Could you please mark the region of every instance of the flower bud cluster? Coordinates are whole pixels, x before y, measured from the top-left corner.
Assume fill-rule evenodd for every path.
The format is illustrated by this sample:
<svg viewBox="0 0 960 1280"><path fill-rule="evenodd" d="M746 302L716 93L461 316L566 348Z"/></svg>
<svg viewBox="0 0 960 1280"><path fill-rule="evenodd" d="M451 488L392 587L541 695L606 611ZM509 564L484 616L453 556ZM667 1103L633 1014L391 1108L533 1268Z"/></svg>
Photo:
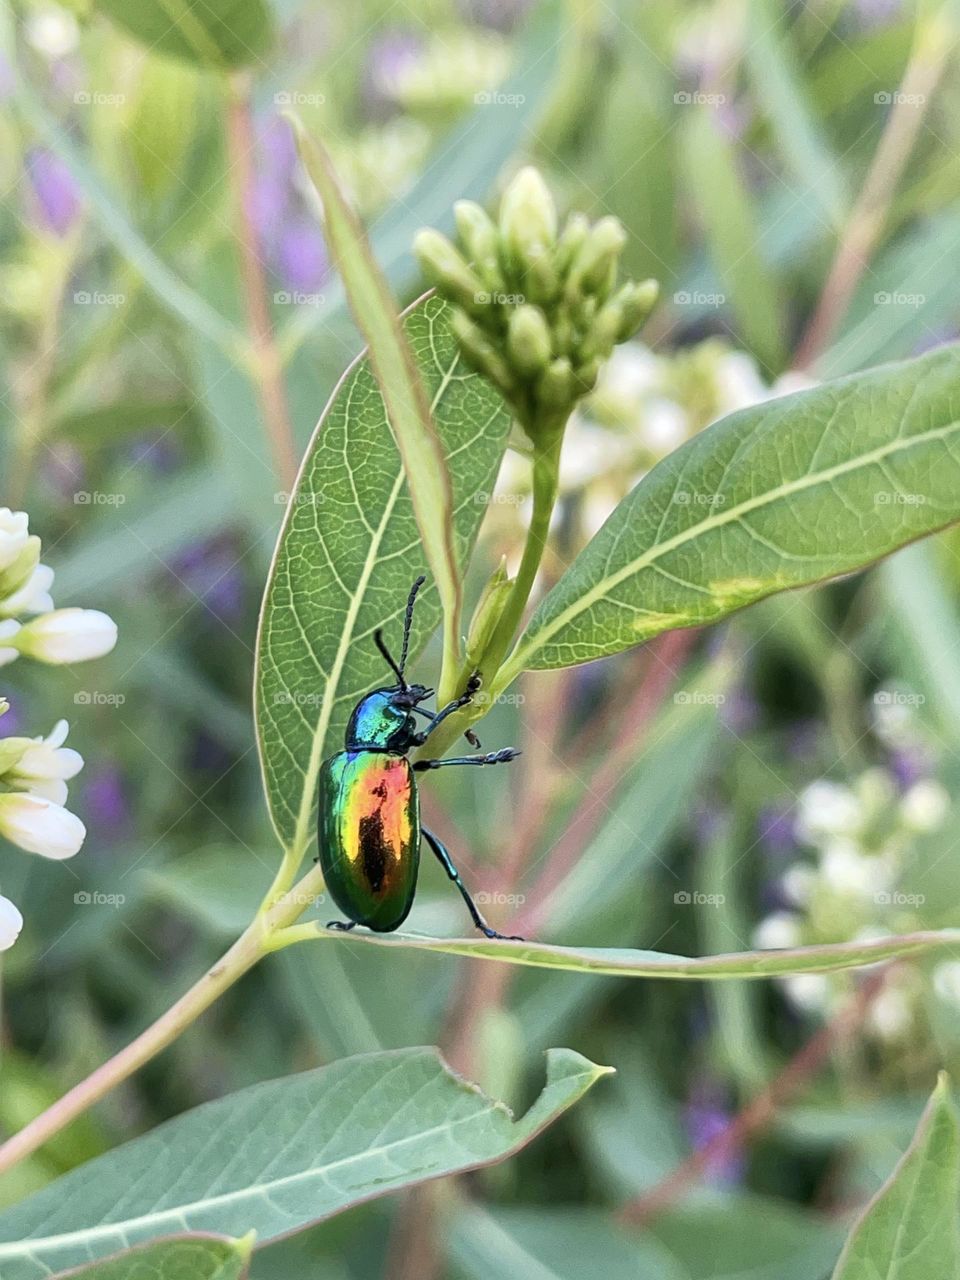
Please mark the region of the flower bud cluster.
<svg viewBox="0 0 960 1280"><path fill-rule="evenodd" d="M421 230L413 245L425 274L454 308L453 325L465 360L498 387L534 444L562 429L575 404L595 387L601 367L617 345L634 335L648 316L657 296L656 281L617 285L618 264L627 238L618 219L606 216L592 225L582 214L573 214L560 229L555 204L539 172L526 167L514 178L503 195L497 223L478 205L464 200L455 206L459 248L435 230Z"/></svg>
<svg viewBox="0 0 960 1280"><path fill-rule="evenodd" d="M50 665L83 661L102 656L113 649L117 636L116 624L103 612L79 608L55 609L50 592L54 578L53 570L40 562L41 544L39 537L29 534L27 514L0 507L0 666L10 663L23 654ZM31 614L29 622L21 620Z"/></svg>

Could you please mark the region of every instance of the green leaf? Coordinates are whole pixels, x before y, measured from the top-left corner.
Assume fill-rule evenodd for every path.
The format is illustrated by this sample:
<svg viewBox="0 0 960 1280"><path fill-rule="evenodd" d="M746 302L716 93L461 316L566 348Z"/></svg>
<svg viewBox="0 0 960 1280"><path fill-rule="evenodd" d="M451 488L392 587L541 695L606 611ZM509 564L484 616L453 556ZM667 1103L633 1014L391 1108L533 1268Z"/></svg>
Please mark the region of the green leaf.
<svg viewBox="0 0 960 1280"><path fill-rule="evenodd" d="M827 944L791 949L734 953L690 958L648 950L570 947L525 941L476 939L442 939L406 932L384 935L364 931L349 934L350 943L399 948L404 947L541 968L629 977L666 978L686 980L775 977L793 973L832 972L866 966L880 961L954 948L960 943L960 928L888 936L875 941ZM341 932L317 928L316 937L323 940L345 940Z"/></svg>
<svg viewBox="0 0 960 1280"><path fill-rule="evenodd" d="M890 1179L872 1200L846 1242L832 1280L957 1280L960 1275L960 1220L957 1215L960 1198L960 1135L946 1075L942 1073L911 1143Z"/></svg>
<svg viewBox="0 0 960 1280"><path fill-rule="evenodd" d="M259 62L272 43L273 33L270 12L264 0L203 0L199 4L186 0L138 0L132 4L127 0L96 0L97 8L130 34L155 52L196 64L226 69L240 67Z"/></svg>
<svg viewBox="0 0 960 1280"><path fill-rule="evenodd" d="M611 1223L607 1214L597 1209L569 1208L551 1210L501 1209L491 1212L475 1206L461 1208L451 1226L451 1257L471 1280L487 1280L494 1276L509 1276L511 1280L580 1280L595 1273L600 1258L604 1280L688 1280L688 1272L662 1247L650 1239L640 1239Z"/></svg>
<svg viewBox="0 0 960 1280"><path fill-rule="evenodd" d="M177 1229L235 1234L256 1230L258 1242L268 1242L367 1200L434 1178L494 1163L518 1151L609 1071L564 1048L547 1052L547 1084L528 1112L519 1119L448 1068L435 1049L417 1048L341 1060L323 1068L253 1086L193 1110L69 1174L0 1216L0 1272L5 1280L46 1280L52 1270L79 1264Z"/></svg>
<svg viewBox="0 0 960 1280"><path fill-rule="evenodd" d="M253 1239L232 1240L197 1234L173 1237L130 1249L97 1262L59 1273L52 1280L243 1280L247 1275Z"/></svg>
<svg viewBox="0 0 960 1280"><path fill-rule="evenodd" d="M440 597L444 618L444 663L455 661L459 651L462 590L457 562L453 526L453 497L444 451L433 424L426 387L396 312L396 305L383 274L371 252L363 227L342 189L338 176L325 149L306 134L300 122L293 117L301 159L323 203L325 239L343 280L351 310L368 345L368 358L376 377L400 454L426 557Z"/></svg>
<svg viewBox="0 0 960 1280"><path fill-rule="evenodd" d="M730 301L742 338L768 368L779 370L784 363L782 315L775 275L760 251L763 244L754 215L755 201L745 186L734 147L722 128L718 114L712 107L697 107L681 134L689 194L704 230L713 261L724 288L730 293Z"/></svg>
<svg viewBox="0 0 960 1280"><path fill-rule="evenodd" d="M886 366L738 411L706 429L655 467L621 504L540 605L497 682L496 694L523 670L569 666L618 652L666 630L710 623L776 592L811 584L862 568L906 543L960 519L960 346L949 345L913 361Z"/></svg>
<svg viewBox="0 0 960 1280"><path fill-rule="evenodd" d="M762 108L769 116L786 165L803 196L802 202L819 206L820 213L835 227L840 225L847 202L841 168L808 103L803 73L793 50L778 28L790 19L772 0L751 0L748 16L748 31L744 46L744 55L754 90ZM791 202L797 200L796 192L790 191Z"/></svg>
<svg viewBox="0 0 960 1280"><path fill-rule="evenodd" d="M308 841L318 772L324 757L340 747L349 712L362 693L383 680L384 665L373 644L373 630L384 625L389 640L392 625L401 618L411 581L424 567L419 535L401 463L377 384L366 358L361 358L345 375L327 407L308 451L284 522L264 600L257 654L256 705L260 751L268 802L275 827L284 845L304 847ZM457 563L465 564L485 508L476 498L491 491L511 421L496 391L461 365L444 303L429 297L408 310L403 326L425 381L453 488ZM439 610L433 583L428 583L417 606L411 652L415 654L438 621Z"/></svg>

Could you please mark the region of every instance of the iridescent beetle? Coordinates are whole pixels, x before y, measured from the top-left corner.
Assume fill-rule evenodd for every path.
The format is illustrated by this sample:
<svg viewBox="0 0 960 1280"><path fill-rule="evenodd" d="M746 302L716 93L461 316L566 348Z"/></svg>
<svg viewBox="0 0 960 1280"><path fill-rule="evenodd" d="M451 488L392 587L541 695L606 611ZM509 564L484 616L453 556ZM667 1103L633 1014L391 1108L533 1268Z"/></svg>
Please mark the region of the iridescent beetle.
<svg viewBox="0 0 960 1280"><path fill-rule="evenodd" d="M422 745L448 716L471 701L481 684L477 674L471 677L463 694L433 714L419 705L435 692L419 684L408 684L404 674L416 596L425 579L421 576L413 583L406 606L400 662L394 661L378 629L374 637L381 654L396 676L397 684L367 693L354 708L346 730L345 750L325 761L320 774L318 832L319 860L332 898L349 919L345 922L333 921L328 927L349 930L359 923L379 933L397 929L407 917L415 895L422 835L463 897L477 928L490 938L505 937L488 925L465 887L445 845L420 823L418 787L413 773L452 765L484 765L508 762L520 753L514 748L473 756L408 761L407 752ZM423 732L417 729L415 713L429 721Z"/></svg>

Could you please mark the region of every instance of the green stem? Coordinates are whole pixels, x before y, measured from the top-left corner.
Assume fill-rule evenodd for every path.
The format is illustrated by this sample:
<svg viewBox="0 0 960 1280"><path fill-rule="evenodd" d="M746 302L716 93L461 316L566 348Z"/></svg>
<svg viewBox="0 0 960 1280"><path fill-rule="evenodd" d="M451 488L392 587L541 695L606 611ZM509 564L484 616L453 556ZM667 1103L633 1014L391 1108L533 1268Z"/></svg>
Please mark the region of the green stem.
<svg viewBox="0 0 960 1280"><path fill-rule="evenodd" d="M319 868L312 868L295 887L266 910L261 909L246 930L211 969L173 1005L135 1039L0 1146L0 1175L44 1145L108 1093L131 1076L175 1040L228 989L263 957L284 943L277 943L323 890L323 878Z"/></svg>
<svg viewBox="0 0 960 1280"><path fill-rule="evenodd" d="M550 523L558 495L560 462L563 433L562 429L550 432L546 441L533 454L533 511L518 572L503 612L480 664L484 690L491 691L501 664L522 618L536 578L548 540ZM485 714L491 699L479 699L450 716L429 739L429 755L442 756L463 732ZM471 673L462 671L459 675L460 682Z"/></svg>

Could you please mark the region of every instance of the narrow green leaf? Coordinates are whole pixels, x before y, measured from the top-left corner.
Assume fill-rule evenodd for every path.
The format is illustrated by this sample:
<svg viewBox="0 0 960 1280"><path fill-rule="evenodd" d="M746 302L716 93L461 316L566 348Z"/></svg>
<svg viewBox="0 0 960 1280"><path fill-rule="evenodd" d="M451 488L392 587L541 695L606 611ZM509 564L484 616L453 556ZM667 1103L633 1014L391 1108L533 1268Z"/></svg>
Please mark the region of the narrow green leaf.
<svg viewBox="0 0 960 1280"><path fill-rule="evenodd" d="M182 0L96 0L96 7L117 24L153 51L196 64L225 69L261 62L273 39L272 20L265 0L204 0L200 3Z"/></svg>
<svg viewBox="0 0 960 1280"><path fill-rule="evenodd" d="M344 192L330 158L323 146L308 136L299 121L293 118L302 162L323 203L325 238L345 286L350 308L368 345L368 357L376 377L401 457L424 549L440 597L444 618L444 663L455 661L459 650L462 590L453 529L453 496L444 451L431 418L430 405L424 381L398 318L396 305L382 272L370 250L365 231Z"/></svg>
<svg viewBox="0 0 960 1280"><path fill-rule="evenodd" d="M244 1280L248 1273L253 1238L233 1240L209 1235L194 1234L172 1237L130 1249L96 1262L59 1273L51 1280Z"/></svg>
<svg viewBox="0 0 960 1280"><path fill-rule="evenodd" d="M414 1048L341 1060L323 1068L253 1086L200 1107L74 1171L0 1216L0 1272L5 1280L46 1280L51 1271L85 1262L178 1229L236 1234L256 1230L258 1243L266 1243L367 1200L437 1177L495 1163L521 1149L609 1071L564 1048L548 1051L546 1085L528 1112L520 1119L449 1069L435 1049Z"/></svg>
<svg viewBox="0 0 960 1280"><path fill-rule="evenodd" d="M803 196L803 203L819 204L821 218L825 217L834 228L840 225L847 201L840 167L808 102L803 75L793 50L779 28L789 20L787 14L770 0L751 0L748 11L749 19L744 54L754 90L763 109L771 120L784 161ZM791 200L799 197L791 192Z"/></svg>
<svg viewBox="0 0 960 1280"><path fill-rule="evenodd" d="M497 682L497 693L523 670L569 666L621 651L666 630L710 623L776 592L807 585L860 569L903 545L960 519L960 346L950 345L912 361L889 365L739 411L714 424L665 459L636 486L542 602Z"/></svg>
<svg viewBox="0 0 960 1280"><path fill-rule="evenodd" d="M779 370L784 364L783 325L776 278L761 252L763 243L754 214L754 201L747 190L738 165L738 157L713 107L693 107L681 135L687 186L698 220L702 224L715 268L727 293L741 336L768 369Z"/></svg>
<svg viewBox="0 0 960 1280"><path fill-rule="evenodd" d="M478 938L458 939L438 939L402 931L388 935L362 931L349 934L350 942L396 948L411 947L417 949L533 967L631 977L695 980L701 979L766 978L795 973L825 973L866 966L881 961L956 948L960 941L960 928L888 936L875 941L828 944L792 949L745 952L691 958L653 951L632 949L568 947L546 943ZM341 932L318 928L317 937L324 940L344 940Z"/></svg>
<svg viewBox="0 0 960 1280"><path fill-rule="evenodd" d="M424 568L422 547L401 460L388 423L384 402L365 356L346 373L325 411L306 457L286 514L264 600L258 646L256 688L258 735L267 796L274 825L283 844L304 847L309 837L318 770L325 756L340 748L349 712L361 693L382 681L385 667L373 644L373 630L399 623L411 581ZM425 381L453 488L457 563L465 565L485 508L480 498L490 492L505 446L511 417L491 385L462 367L444 303L428 297L407 312L403 327ZM437 625L439 611L434 585L429 582L416 609L412 654Z"/></svg>
<svg viewBox="0 0 960 1280"><path fill-rule="evenodd" d="M833 1274L833 1280L938 1280L956 1280L960 1275L960 1134L946 1074L942 1073L912 1141L892 1176L870 1203L848 1239Z"/></svg>

